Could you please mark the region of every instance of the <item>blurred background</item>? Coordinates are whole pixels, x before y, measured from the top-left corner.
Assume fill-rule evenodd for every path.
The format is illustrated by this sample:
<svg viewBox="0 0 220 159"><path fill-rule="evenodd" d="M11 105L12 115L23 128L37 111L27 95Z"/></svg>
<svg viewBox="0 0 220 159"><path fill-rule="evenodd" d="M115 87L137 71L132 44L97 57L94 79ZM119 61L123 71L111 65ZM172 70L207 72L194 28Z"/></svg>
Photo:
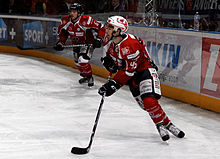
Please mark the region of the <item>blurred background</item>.
<svg viewBox="0 0 220 159"><path fill-rule="evenodd" d="M219 23L220 0L88 0L22 0L0 0L1 3L0 8L0 14L25 15L37 16L52 17L61 17L68 14L68 8L70 4L77 2L83 5L84 15L89 15L93 16L97 20L106 20L108 16L115 15L121 15L127 18L130 24L135 24L148 26L163 27L186 29L195 30L209 31L220 32Z"/></svg>

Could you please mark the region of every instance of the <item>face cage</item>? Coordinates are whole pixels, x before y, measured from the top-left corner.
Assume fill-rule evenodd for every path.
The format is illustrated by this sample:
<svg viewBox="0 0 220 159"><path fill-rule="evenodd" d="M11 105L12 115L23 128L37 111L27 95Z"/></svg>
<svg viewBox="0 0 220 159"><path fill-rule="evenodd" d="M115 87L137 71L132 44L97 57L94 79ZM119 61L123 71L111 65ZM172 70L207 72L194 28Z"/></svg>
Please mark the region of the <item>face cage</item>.
<svg viewBox="0 0 220 159"><path fill-rule="evenodd" d="M70 9L69 12L70 15L71 11L77 11L78 14L81 15L81 12L79 10L75 9Z"/></svg>
<svg viewBox="0 0 220 159"><path fill-rule="evenodd" d="M117 37L122 35L123 33L121 29L122 28L118 28L110 24L106 23L105 22L105 26L104 24L105 28L106 28L110 27L114 29L113 30L111 39L111 41L113 37ZM119 29L120 29L120 33L116 36L112 35Z"/></svg>
<svg viewBox="0 0 220 159"><path fill-rule="evenodd" d="M115 26L111 24L107 23L105 23L105 28L109 28L110 27L111 29L112 27L115 32L119 29L120 29L122 33L122 29Z"/></svg>

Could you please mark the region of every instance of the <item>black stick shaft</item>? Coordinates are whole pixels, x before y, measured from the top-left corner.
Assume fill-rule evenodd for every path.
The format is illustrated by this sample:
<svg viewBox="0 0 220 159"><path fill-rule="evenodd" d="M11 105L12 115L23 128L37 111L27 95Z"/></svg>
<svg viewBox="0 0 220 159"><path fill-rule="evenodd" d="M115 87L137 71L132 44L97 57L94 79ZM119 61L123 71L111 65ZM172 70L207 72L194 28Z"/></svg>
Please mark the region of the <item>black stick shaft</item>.
<svg viewBox="0 0 220 159"><path fill-rule="evenodd" d="M86 46L90 46L92 44L78 44L74 45L65 45L62 47L67 48L79 47Z"/></svg>
<svg viewBox="0 0 220 159"><path fill-rule="evenodd" d="M94 137L98 123L100 116L102 108L104 101L105 95L103 95L100 103L98 111L96 116L94 125L92 131L90 138L90 140L88 146L85 148L73 147L71 151L73 154L84 154L88 153L90 149L93 142Z"/></svg>
<svg viewBox="0 0 220 159"><path fill-rule="evenodd" d="M96 117L95 122L93 127L92 132L90 139L90 141L88 147L90 148L92 144L93 140L96 130L100 116L102 108L104 101L104 97L105 97L103 94L100 104Z"/></svg>
<svg viewBox="0 0 220 159"><path fill-rule="evenodd" d="M39 49L48 48L52 48L55 46L44 46L34 47L30 47L24 48L23 46L17 45L17 48L21 50L26 50ZM67 48L82 47L87 46L92 46L92 44L78 44L74 45L65 45L62 47Z"/></svg>

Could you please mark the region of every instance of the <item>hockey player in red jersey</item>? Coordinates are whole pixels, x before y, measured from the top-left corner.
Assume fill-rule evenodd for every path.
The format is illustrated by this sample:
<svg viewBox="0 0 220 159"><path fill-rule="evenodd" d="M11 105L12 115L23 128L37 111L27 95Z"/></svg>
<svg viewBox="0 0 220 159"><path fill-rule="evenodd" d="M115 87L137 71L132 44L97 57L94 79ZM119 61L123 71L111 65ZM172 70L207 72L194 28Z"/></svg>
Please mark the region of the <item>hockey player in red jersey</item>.
<svg viewBox="0 0 220 159"><path fill-rule="evenodd" d="M120 16L113 16L108 19L106 25L106 33L103 45L106 56L102 58L102 62L105 68L112 73L116 73L115 76L101 87L99 89L98 93L101 95L110 96L123 86L123 85L128 84L131 92L133 96L138 103L142 108L148 112L151 118L155 124L158 131L163 141L170 139L168 131L178 138L183 138L185 135L185 133L175 126L170 120L163 110L158 101L160 99L161 95L160 83L157 72L157 66L152 62L150 58L147 50L145 44L142 39L138 38L133 35L126 33L128 27L128 23L126 19Z"/></svg>
<svg viewBox="0 0 220 159"><path fill-rule="evenodd" d="M59 51L62 51L66 42L68 38L69 37L72 42L72 44L89 44L85 46L75 47L73 49L74 60L82 77L79 81L80 84L84 83L88 83L88 86L93 86L94 84L94 79L93 79L91 66L89 62L92 56L92 54L95 48L97 48L101 47L102 42L101 38L98 37L104 35L99 35L99 33L101 34L104 32L99 32L99 29L103 26L98 22L91 17L85 15L81 15L82 11L82 7L79 3L75 3L70 6L70 14L62 18L60 26L58 28L59 40L54 48L55 49Z"/></svg>

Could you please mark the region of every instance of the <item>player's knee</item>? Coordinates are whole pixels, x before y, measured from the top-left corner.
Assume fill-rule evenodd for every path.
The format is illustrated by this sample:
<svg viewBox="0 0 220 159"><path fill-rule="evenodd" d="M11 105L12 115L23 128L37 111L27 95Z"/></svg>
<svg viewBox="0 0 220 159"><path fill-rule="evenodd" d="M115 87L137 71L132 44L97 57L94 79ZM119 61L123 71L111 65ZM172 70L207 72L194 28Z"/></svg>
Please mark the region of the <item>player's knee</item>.
<svg viewBox="0 0 220 159"><path fill-rule="evenodd" d="M154 110L152 109L156 109L156 106L157 108L159 104L157 98L149 96L150 97L146 97L143 99L143 103L145 108L148 112Z"/></svg>
<svg viewBox="0 0 220 159"><path fill-rule="evenodd" d="M84 63L89 63L89 60L84 58L83 56L80 56L78 60L78 62L79 64Z"/></svg>
<svg viewBox="0 0 220 159"><path fill-rule="evenodd" d="M84 69L86 69L86 70L91 68L91 65L88 63L79 63L79 66Z"/></svg>

